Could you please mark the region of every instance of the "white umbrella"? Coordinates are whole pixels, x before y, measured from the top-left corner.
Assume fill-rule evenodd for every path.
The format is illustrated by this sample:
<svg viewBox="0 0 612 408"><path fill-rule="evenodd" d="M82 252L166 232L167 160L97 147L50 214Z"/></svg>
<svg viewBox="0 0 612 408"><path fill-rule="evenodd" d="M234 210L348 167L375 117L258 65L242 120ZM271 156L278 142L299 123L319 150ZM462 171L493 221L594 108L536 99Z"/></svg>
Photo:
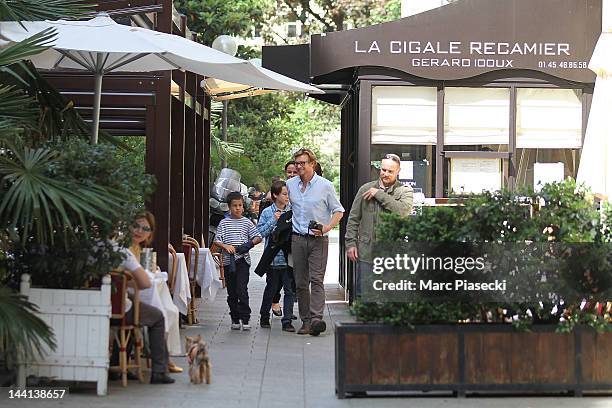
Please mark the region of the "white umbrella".
<svg viewBox="0 0 612 408"><path fill-rule="evenodd" d="M208 78L201 81L201 85L211 97L215 101L221 101L255 96L275 92L272 90L258 88L247 85L234 83L213 78Z"/></svg>
<svg viewBox="0 0 612 408"><path fill-rule="evenodd" d="M54 69L58 68L87 70L95 74L95 84L92 138L92 143L96 143L98 134L102 80L104 75L112 71L141 72L181 69L205 76L262 88L315 93L323 93L319 89L273 72L259 68L248 62L178 36L135 27L118 24L109 17L107 13L99 13L95 18L85 21L69 21L65 20L29 22L0 22L0 39L18 42L50 27L57 29L57 38L51 48L33 57L32 61L36 67L44 69Z"/></svg>
<svg viewBox="0 0 612 408"><path fill-rule="evenodd" d="M601 194L610 199L612 195L612 144L612 33L604 32L599 38L588 67L594 71L597 75L586 132L577 177L577 181L590 187L593 192Z"/></svg>
<svg viewBox="0 0 612 408"><path fill-rule="evenodd" d="M207 93L216 101L220 101L260 95L275 91L268 88L255 87L250 85L226 81L211 77L206 79L201 82L201 86L205 88ZM262 62L260 58L255 58L248 61L254 66L264 75L277 81L291 81L300 85L301 83L270 70L262 67Z"/></svg>

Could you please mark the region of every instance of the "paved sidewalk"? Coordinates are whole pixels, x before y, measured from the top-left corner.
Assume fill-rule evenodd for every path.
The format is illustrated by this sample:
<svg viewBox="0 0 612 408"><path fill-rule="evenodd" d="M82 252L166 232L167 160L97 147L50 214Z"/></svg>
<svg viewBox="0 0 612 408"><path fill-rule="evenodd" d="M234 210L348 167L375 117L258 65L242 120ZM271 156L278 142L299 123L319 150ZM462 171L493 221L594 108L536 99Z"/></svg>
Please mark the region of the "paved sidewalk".
<svg viewBox="0 0 612 408"><path fill-rule="evenodd" d="M392 407L439 408L470 407L525 408L531 407L612 408L612 397L587 398L555 397L537 398L512 397L502 398L470 398L460 399L448 397L420 396L409 398L374 397L339 400L335 397L334 372L334 347L333 322L350 319L346 304L328 304L325 320L328 324L328 331L319 337L303 336L281 332L280 318L273 318L272 329L261 329L258 325L258 312L265 281L252 273L249 287L253 329L249 332L231 331L224 290L220 291L215 301L200 307L200 325L184 329L182 335L201 334L208 343L212 362L212 385L190 385L187 372L173 376L178 381L171 385L151 385L130 381L127 388L122 388L119 382L110 382L109 395L101 398L95 395L95 387L75 391L62 401L8 401L0 401L0 406L21 407L98 407L161 408L165 407L224 408L273 408ZM183 367L187 366L185 357L173 357L174 362ZM255 264L259 256L256 250L253 257Z"/></svg>

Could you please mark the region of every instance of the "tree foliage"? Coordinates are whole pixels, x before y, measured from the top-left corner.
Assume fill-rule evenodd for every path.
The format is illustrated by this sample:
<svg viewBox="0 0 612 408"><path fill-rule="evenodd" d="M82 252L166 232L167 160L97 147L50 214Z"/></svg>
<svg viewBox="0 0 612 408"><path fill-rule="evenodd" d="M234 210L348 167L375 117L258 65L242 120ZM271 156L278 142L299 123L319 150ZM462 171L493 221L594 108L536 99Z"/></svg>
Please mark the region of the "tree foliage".
<svg viewBox="0 0 612 408"><path fill-rule="evenodd" d="M223 0L176 0L175 5L179 11L187 16L187 25L196 35L197 40L206 45L210 46L216 37L223 34L241 37L248 37L251 30L255 25L264 23L266 15L273 10L273 0L235 0L231 1Z"/></svg>
<svg viewBox="0 0 612 408"><path fill-rule="evenodd" d="M276 93L260 96L229 101L228 124L228 141L242 145L243 152L228 158L228 166L240 172L242 176L242 182L248 185L258 183L267 188L273 175L283 175L284 164L292 158L292 153L300 147L308 146L318 153L323 152L320 145L325 142L321 137L339 128L339 111L337 107L306 98L299 94ZM209 46L218 35L226 34L249 38L253 28L257 26L269 27L271 22L280 22L287 18L291 19L291 13L278 13L280 21L276 21L277 3L270 0L240 0L229 2L218 0L180 0L175 3L178 9L188 17L188 25L200 41ZM320 153L319 158L324 169L324 176L338 184L337 156ZM238 57L251 58L260 56L260 51L254 48L239 46ZM220 149L214 148L211 152L213 172L220 170ZM213 118L213 138L220 138L220 114Z"/></svg>
<svg viewBox="0 0 612 408"><path fill-rule="evenodd" d="M401 0L387 0L382 8L377 8L372 11L370 15L371 17L370 21L367 22L368 25L373 24L378 24L399 19L401 18Z"/></svg>
<svg viewBox="0 0 612 408"><path fill-rule="evenodd" d="M301 147L310 147L316 152L323 163L325 176L333 180L334 175L330 164L332 160L321 153L321 137L336 128L339 121L339 110L335 106L325 104L296 94L271 94L231 101L229 105L228 126L228 140L239 142L243 145L244 154L228 161L229 166L239 171L242 176L243 183L249 185L258 183L267 188L273 175L284 176L284 164L292 158L292 154Z"/></svg>
<svg viewBox="0 0 612 408"><path fill-rule="evenodd" d="M400 18L401 10L401 0L283 0L283 4L287 9L288 13L284 17L281 13L276 14L278 23L285 21L300 21L302 25L303 35L307 36L311 34L339 31L349 28L357 28L394 20Z"/></svg>

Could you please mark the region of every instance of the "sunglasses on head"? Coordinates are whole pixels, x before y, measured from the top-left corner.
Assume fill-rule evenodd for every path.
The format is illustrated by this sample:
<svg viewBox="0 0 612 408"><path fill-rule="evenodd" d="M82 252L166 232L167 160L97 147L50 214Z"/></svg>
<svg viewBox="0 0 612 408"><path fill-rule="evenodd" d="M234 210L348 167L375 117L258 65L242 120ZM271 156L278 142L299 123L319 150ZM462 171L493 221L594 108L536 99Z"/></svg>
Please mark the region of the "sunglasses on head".
<svg viewBox="0 0 612 408"><path fill-rule="evenodd" d="M132 224L132 229L137 230L142 230L142 231L147 233L152 231L152 229L150 227L144 226L136 222Z"/></svg>
<svg viewBox="0 0 612 408"><path fill-rule="evenodd" d="M309 163L317 159L313 151L307 148L301 148L295 153L294 154L294 158L296 158L303 155L307 155L309 159L308 162L301 162L295 161L296 166L298 166L301 164L305 163Z"/></svg>
<svg viewBox="0 0 612 408"><path fill-rule="evenodd" d="M401 160L399 156L395 154L385 154L382 159L389 159L394 161L398 163L399 164L401 164Z"/></svg>

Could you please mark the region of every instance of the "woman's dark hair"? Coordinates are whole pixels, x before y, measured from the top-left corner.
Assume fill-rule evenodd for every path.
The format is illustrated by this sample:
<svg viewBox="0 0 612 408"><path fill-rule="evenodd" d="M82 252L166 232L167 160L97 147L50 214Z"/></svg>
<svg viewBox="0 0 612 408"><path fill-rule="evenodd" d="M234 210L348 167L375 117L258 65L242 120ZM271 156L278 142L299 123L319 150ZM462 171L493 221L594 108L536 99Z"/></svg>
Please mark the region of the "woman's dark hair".
<svg viewBox="0 0 612 408"><path fill-rule="evenodd" d="M243 206L244 204L243 197L241 193L239 192L232 192L228 194L226 200L228 205L231 206L232 202L232 201L239 200L243 202Z"/></svg>
<svg viewBox="0 0 612 408"><path fill-rule="evenodd" d="M287 187L285 181L279 180L280 181L276 181L272 184L270 189L271 195L272 200L275 200L277 195L278 196L281 192L283 187Z"/></svg>
<svg viewBox="0 0 612 408"><path fill-rule="evenodd" d="M318 175L322 177L323 175L322 169L320 164L317 161L314 168L315 173Z"/></svg>
<svg viewBox="0 0 612 408"><path fill-rule="evenodd" d="M295 167L295 162L296 161L292 160L288 162L287 162L284 167L284 168L286 172L287 168L291 165L294 165Z"/></svg>

